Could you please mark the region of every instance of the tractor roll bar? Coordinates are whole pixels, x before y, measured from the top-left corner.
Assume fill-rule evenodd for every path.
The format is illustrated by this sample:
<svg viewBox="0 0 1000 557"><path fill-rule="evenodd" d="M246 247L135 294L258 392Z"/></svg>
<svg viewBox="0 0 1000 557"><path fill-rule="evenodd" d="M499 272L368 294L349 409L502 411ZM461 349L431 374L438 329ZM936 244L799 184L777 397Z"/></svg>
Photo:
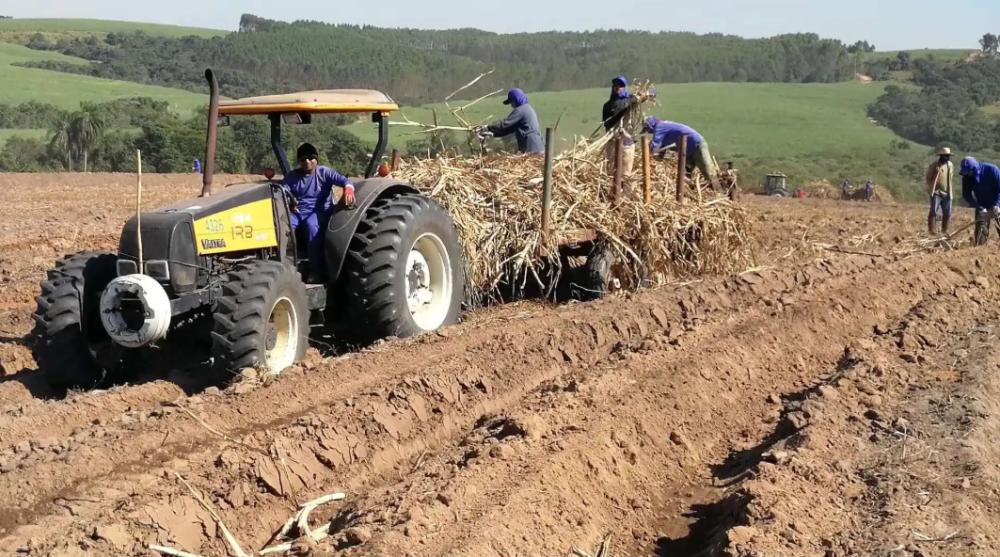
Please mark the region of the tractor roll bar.
<svg viewBox="0 0 1000 557"><path fill-rule="evenodd" d="M388 142L388 118L383 112L376 112L372 114L372 121L378 124L379 134L373 155L367 166L365 173L365 178L368 179L374 177Z"/></svg>
<svg viewBox="0 0 1000 557"><path fill-rule="evenodd" d="M203 172L203 184L201 193L201 197L206 197L211 195L215 163L217 143L219 90L217 81L212 69L206 69L205 76L209 84L210 92L210 99L207 130L205 162Z"/></svg>

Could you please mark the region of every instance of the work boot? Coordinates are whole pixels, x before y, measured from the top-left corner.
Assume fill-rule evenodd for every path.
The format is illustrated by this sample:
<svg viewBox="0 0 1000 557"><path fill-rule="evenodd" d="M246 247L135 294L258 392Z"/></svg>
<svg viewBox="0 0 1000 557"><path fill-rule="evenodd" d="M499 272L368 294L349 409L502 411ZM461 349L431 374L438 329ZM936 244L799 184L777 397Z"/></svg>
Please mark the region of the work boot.
<svg viewBox="0 0 1000 557"><path fill-rule="evenodd" d="M928 224L928 233L933 236L936 232L936 216L929 216L927 226Z"/></svg>
<svg viewBox="0 0 1000 557"><path fill-rule="evenodd" d="M950 216L945 216L942 218L942 222L941 231L943 235L948 235L948 231L950 219Z"/></svg>

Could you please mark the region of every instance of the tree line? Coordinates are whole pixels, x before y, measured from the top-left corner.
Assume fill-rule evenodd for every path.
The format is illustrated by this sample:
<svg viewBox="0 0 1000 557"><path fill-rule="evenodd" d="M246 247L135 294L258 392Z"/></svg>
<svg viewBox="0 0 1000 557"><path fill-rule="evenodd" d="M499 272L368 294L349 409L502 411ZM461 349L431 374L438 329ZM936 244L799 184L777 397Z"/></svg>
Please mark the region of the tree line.
<svg viewBox="0 0 1000 557"><path fill-rule="evenodd" d="M1000 60L992 57L950 64L921 59L914 61L912 82L921 88L916 88L905 85L889 85L882 96L868 107L868 115L900 136L919 143L935 146L947 146L964 151L1000 151L1000 120L987 114L981 108L1000 103Z"/></svg>
<svg viewBox="0 0 1000 557"><path fill-rule="evenodd" d="M36 50L50 50L91 61L89 66L53 61L24 62L19 65L204 92L203 70L208 66L216 70L228 96L243 96L321 88L373 88L383 90L402 103L437 102L483 71L495 70L492 82L537 91L578 89L605 85L614 76L622 74L660 82L836 82L853 78L855 61L844 43L810 34L792 34L763 39L747 39L719 34L697 35L692 33L623 31L521 33L503 35L472 29L444 30L386 29L371 26L339 25L308 21L285 23L244 14L237 32L209 39L193 37L175 38L156 37L141 33L112 33L103 38L62 38L54 43L37 33L26 44ZM477 95L487 91L474 86L466 94Z"/></svg>

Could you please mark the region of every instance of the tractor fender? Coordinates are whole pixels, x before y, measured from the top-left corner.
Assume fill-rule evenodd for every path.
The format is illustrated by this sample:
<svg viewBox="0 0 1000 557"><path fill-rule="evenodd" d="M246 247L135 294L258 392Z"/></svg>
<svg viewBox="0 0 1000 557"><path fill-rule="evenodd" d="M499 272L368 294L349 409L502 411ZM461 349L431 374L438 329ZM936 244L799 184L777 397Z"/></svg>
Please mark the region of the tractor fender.
<svg viewBox="0 0 1000 557"><path fill-rule="evenodd" d="M335 210L329 221L325 235L324 253L327 267L328 284L332 285L337 282L349 249L352 238L367 210L378 199L389 195L403 193L420 193L414 186L388 178L373 178L354 182L355 190L355 203L352 208L346 209L342 207Z"/></svg>

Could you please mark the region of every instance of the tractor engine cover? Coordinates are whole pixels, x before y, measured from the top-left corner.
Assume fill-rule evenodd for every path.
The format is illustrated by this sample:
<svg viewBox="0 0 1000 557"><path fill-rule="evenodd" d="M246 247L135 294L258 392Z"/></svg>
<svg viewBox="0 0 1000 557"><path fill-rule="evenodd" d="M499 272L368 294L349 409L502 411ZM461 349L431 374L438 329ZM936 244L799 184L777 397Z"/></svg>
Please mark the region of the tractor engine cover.
<svg viewBox="0 0 1000 557"><path fill-rule="evenodd" d="M105 289L100 300L100 311L101 321L106 331L114 342L129 348L138 348L165 338L170 325L172 312L169 296L161 284L151 277L140 273L118 277L112 280Z"/></svg>

